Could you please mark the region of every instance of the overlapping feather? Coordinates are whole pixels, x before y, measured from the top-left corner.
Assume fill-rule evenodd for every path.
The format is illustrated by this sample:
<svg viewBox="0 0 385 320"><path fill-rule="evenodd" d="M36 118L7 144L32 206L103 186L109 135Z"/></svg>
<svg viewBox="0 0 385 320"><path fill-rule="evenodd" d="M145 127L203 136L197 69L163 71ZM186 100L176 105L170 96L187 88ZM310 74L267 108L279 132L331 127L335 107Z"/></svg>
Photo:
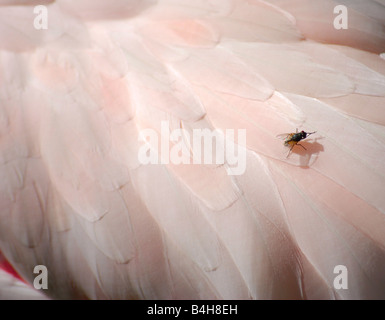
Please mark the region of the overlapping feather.
<svg viewBox="0 0 385 320"><path fill-rule="evenodd" d="M106 6L102 1L59 1L46 4L50 18L48 31L33 30L33 7L5 1L0 8L0 16L11 15L1 22L0 61L0 250L21 277L32 283L34 265L46 265L49 272L48 295L54 298L129 299L245 299L298 298L320 299L341 298L385 298L385 221L384 132L385 61L377 54L384 50L384 4L380 1L341 2L349 6L349 30L340 31L333 28L334 1L238 1L115 1ZM238 146L246 153L246 172L238 176L227 175L229 164L141 164L137 156L145 142L141 138L141 131L149 128L162 133L162 121L169 124L168 131L182 128L191 134L194 129L246 129L247 142ZM281 132L293 132L296 127L318 133L302 143L308 149L295 148L288 159L283 144L274 137ZM349 289L334 289L334 266L343 264L349 270ZM160 153L155 142L149 146Z"/></svg>

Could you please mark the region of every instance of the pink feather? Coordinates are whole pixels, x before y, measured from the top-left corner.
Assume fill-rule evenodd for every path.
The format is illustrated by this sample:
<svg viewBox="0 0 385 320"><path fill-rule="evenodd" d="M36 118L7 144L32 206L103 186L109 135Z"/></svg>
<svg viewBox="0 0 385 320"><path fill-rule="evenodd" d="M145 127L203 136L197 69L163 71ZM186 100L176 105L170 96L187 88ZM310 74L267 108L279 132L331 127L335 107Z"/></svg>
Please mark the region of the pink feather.
<svg viewBox="0 0 385 320"><path fill-rule="evenodd" d="M175 0L53 1L5 1L0 5L0 298L123 299L385 299L385 61L380 53L385 52L385 4L383 0L319 1L291 0L236 0L206 1ZM137 158L144 143L141 137L146 128L162 135L162 122L167 124L167 134L183 128L191 137L195 129L246 130L246 142L236 146L245 155L246 167L241 175L229 175L230 162L214 164L144 164ZM306 148L294 147L289 157L277 134L295 132L296 128L317 133L300 142ZM37 291L33 287L35 265L47 266L49 289ZM333 27L335 7L340 4L348 6L348 30ZM34 7L40 4L48 10L48 29L34 29ZM335 267L346 266L348 289L335 288ZM172 142L162 151L169 152L177 143ZM183 159L191 160L193 156L189 148ZM156 151L158 143L148 143Z"/></svg>

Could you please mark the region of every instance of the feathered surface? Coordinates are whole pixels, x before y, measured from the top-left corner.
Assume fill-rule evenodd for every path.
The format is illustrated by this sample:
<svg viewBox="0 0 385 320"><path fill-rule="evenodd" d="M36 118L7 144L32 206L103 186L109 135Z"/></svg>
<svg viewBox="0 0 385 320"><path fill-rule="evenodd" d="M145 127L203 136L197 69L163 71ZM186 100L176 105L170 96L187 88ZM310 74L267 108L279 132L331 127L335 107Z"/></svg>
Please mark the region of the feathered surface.
<svg viewBox="0 0 385 320"><path fill-rule="evenodd" d="M385 2L381 0L269 0L207 0L21 1L1 0L0 5L0 250L0 298L36 298L39 294L11 274L12 267L26 283L33 283L35 265L45 265L48 270L48 290L41 290L51 298L76 299L385 299L385 61L380 55L385 49ZM162 132L162 122L168 124L168 132L181 127L192 135L194 129L246 129L246 143L237 147L246 154L246 169L242 175L229 175L230 164L142 164L138 159L139 150L147 143L140 138L144 128ZM277 134L295 132L296 128L317 133L300 143L307 148L295 147L289 157ZM348 29L336 30L333 25L335 6L341 4L348 7ZM48 16L48 30L34 29L34 5L46 5ZM348 289L336 289L334 267L342 264L348 269Z"/></svg>

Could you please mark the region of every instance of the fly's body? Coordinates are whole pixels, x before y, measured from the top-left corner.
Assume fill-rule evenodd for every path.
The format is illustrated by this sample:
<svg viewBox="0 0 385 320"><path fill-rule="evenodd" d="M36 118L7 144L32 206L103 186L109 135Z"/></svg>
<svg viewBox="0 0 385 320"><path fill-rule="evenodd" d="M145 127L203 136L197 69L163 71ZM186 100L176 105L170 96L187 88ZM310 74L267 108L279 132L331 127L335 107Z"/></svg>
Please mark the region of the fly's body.
<svg viewBox="0 0 385 320"><path fill-rule="evenodd" d="M304 131L298 132L298 130L297 128L295 133L286 133L278 135L277 137L285 140L284 143L284 145L290 147L290 149L287 155L287 158L295 145L299 145L300 146L306 150L306 148L298 142L306 138L310 135L315 133L317 132L312 132L308 133Z"/></svg>

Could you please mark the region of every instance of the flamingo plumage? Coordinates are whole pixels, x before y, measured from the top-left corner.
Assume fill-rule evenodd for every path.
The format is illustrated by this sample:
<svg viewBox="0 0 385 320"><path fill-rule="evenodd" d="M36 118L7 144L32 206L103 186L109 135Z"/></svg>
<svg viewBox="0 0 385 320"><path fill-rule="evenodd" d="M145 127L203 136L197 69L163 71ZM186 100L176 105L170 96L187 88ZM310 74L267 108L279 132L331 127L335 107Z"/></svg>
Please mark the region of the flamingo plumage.
<svg viewBox="0 0 385 320"><path fill-rule="evenodd" d="M383 0L319 1L293 0L241 0L205 1L201 0L27 1L2 0L0 6L0 298L107 299L385 299L385 60L385 4ZM170 132L182 128L192 135L194 129L246 130L246 142L237 145L238 151L245 154L246 170L237 176L228 173L229 164L141 163L137 155L146 143L141 137L143 130L150 129L160 134L165 122ZM302 143L307 149L293 147L290 157L276 134L294 132L295 128L316 133ZM48 271L48 290L34 290L35 265L45 265ZM36 5L46 6L48 17L48 29L38 30L33 25ZM336 29L334 8L341 4L347 7L348 29ZM336 289L334 268L342 264L348 271L348 289Z"/></svg>

